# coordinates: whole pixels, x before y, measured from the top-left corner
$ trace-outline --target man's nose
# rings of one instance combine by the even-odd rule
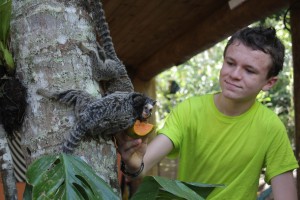
[[[237,68],[233,68],[235,69],[231,71],[230,76],[233,78],[237,79],[241,79],[242,75],[242,71],[240,67],[235,67]]]

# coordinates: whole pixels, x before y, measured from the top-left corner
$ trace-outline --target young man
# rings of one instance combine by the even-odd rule
[[[219,184],[226,184],[225,188],[217,188],[210,194],[209,199],[231,199],[238,200],[242,199],[252,200],[256,199],[259,178],[263,167],[266,171],[265,180],[272,185],[275,200],[296,200],[297,198],[295,182],[291,171],[299,166],[295,158],[284,126],[275,113],[256,101],[256,97],[261,90],[269,90],[276,83],[278,73],[282,70],[284,57],[284,47],[277,37],[274,28],[255,27],[242,29],[233,35],[225,48],[223,65],[220,72],[219,81],[221,88],[221,92],[191,98],[179,104],[170,114],[166,120],[164,127],[158,131],[158,136],[148,145],[140,139],[134,140],[121,134],[117,136],[118,149],[122,157],[126,173],[136,175],[142,171],[141,165],[143,161],[144,173],[167,155],[171,157],[179,156],[180,160],[178,172],[178,179],[183,181]]]

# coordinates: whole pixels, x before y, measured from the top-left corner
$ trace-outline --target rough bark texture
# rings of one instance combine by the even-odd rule
[[[5,193],[5,199],[13,200],[17,199],[16,181],[14,175],[13,170],[12,159],[10,151],[8,145],[6,134],[4,129],[0,123],[0,168],[1,176]]]
[[[52,91],[71,89],[82,89],[95,95],[100,95],[98,83],[92,80],[90,59],[87,55],[83,55],[78,46],[79,42],[83,42],[90,48],[96,48],[96,38],[90,17],[80,4],[85,0],[63,1],[47,0],[43,1],[37,0],[32,0],[20,1],[14,0],[13,7],[11,28],[12,48],[17,68],[17,76],[27,89],[27,101],[28,105],[21,132],[24,151],[27,165],[42,155],[60,153],[63,141],[76,120],[74,114],[72,107],[67,107],[43,98],[35,93],[38,88],[45,88]],[[117,176],[116,151],[112,140],[105,140],[101,138],[93,139],[86,138],[76,150],[74,154],[79,156],[84,160],[107,182],[116,190],[119,192],[119,188]]]

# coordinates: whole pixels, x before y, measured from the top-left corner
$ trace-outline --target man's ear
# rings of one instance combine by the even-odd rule
[[[276,76],[272,76],[274,77],[270,77],[267,81],[265,85],[263,86],[262,91],[267,91],[271,89],[276,83],[278,79],[278,77]]]

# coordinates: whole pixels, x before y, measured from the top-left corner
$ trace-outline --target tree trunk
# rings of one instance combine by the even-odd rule
[[[12,159],[7,140],[6,133],[1,123],[0,124],[0,171],[4,189],[5,193],[5,199],[10,200],[16,200],[17,198],[16,180],[14,175],[13,168]]]
[[[37,0],[30,0],[22,1],[14,0],[13,5],[11,29],[11,44],[17,69],[16,75],[27,89],[27,101],[28,105],[21,130],[23,149],[25,156],[27,166],[41,156],[49,154],[56,154],[61,153],[63,140],[68,134],[76,119],[72,108],[44,98],[36,94],[37,88],[45,88],[51,91],[61,91],[69,89],[82,89],[94,95],[99,95],[99,84],[92,79],[91,61],[87,55],[83,55],[81,51],[78,47],[78,43],[82,42],[91,49],[96,49],[96,36],[90,17],[84,7],[85,0],[47,0],[43,1]],[[81,142],[80,146],[76,148],[74,155],[78,155],[84,160],[114,189],[119,193],[119,186],[117,176],[116,150],[113,141],[100,138],[88,139]]]

